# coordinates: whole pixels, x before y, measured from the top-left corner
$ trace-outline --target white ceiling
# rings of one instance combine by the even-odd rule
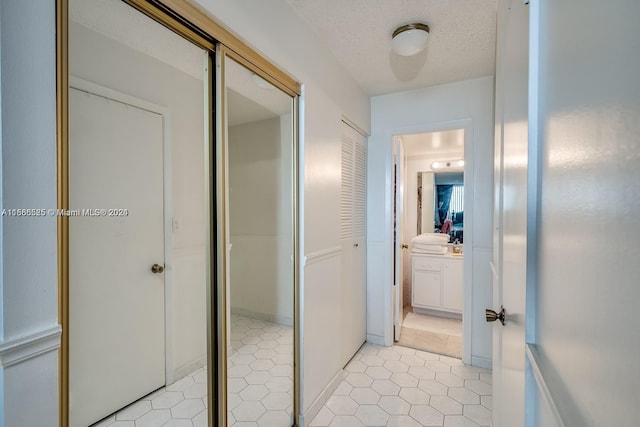
[[[456,129],[452,130],[404,135],[397,137],[402,140],[405,156],[409,157],[424,156],[428,156],[432,157],[441,155],[450,156],[458,158],[464,158],[464,129]]]
[[[204,51],[196,46],[137,11],[120,0],[71,0],[69,7],[70,20],[154,58],[198,79],[203,80],[205,55]],[[229,105],[228,123],[230,126],[272,118],[291,113],[292,109],[291,98],[278,89],[270,85],[233,60],[229,60],[226,84],[229,89],[227,101]]]
[[[315,31],[368,95],[378,95],[495,74],[496,0],[285,0]],[[414,57],[401,57],[391,52],[391,34],[396,27],[413,22],[422,22],[428,24],[431,31],[427,49]]]
[[[315,31],[363,89],[370,95],[378,95],[494,74],[496,0],[285,0]],[[119,0],[70,0],[70,19],[167,63],[197,78],[202,79],[203,51],[144,16]],[[413,57],[401,57],[391,52],[391,33],[400,25],[418,21],[427,23],[431,29],[428,49]],[[281,109],[271,105],[266,108],[274,112]],[[245,89],[237,91],[246,96]]]
[[[259,121],[291,114],[293,106],[292,98],[280,90],[265,81],[243,66],[229,58],[226,64],[225,82],[227,87],[228,119],[229,126],[233,126],[246,123]]]

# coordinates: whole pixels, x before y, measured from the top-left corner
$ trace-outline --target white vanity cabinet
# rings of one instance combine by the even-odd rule
[[[435,310],[453,313],[462,313],[463,303],[463,256],[445,255],[432,255],[412,254],[412,307],[420,309]]]

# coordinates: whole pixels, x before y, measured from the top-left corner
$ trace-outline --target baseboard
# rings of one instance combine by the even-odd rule
[[[478,356],[473,356],[472,354],[471,361],[471,365],[487,369],[492,369],[492,359],[487,358]]]
[[[231,313],[234,314],[247,317],[254,319],[261,320],[285,326],[292,327],[294,325],[292,317],[276,315],[268,313],[262,313],[256,312],[242,308],[236,307],[231,307]]]
[[[413,306],[412,309],[413,313],[433,316],[461,320],[462,318],[462,313],[450,312],[438,310],[431,309],[427,309]]]
[[[308,410],[300,417],[300,427],[305,427],[307,419],[310,423],[314,419],[328,399],[329,399],[341,383],[345,376],[345,371],[341,369],[334,377],[320,394],[316,400],[312,404]]]
[[[386,346],[384,341],[384,337],[377,335],[375,335],[367,334],[366,339],[367,342],[371,344],[383,346]]]
[[[175,382],[189,375],[197,370],[206,366],[207,364],[207,359],[206,354],[200,358],[179,368],[174,371],[174,382]]]

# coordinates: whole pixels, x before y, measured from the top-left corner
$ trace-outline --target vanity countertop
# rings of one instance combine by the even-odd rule
[[[411,253],[412,256],[427,257],[446,258],[459,259],[463,259],[464,257],[464,253],[456,254],[451,253],[453,252],[447,252],[449,253],[443,255],[437,254],[416,253]]]

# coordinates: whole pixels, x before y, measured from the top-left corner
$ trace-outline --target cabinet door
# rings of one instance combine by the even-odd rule
[[[440,272],[434,271],[418,270],[414,270],[413,281],[413,305],[415,306],[433,308],[440,308],[441,302],[441,276]]]
[[[442,269],[442,277],[443,297],[442,306],[446,309],[462,312],[463,306],[463,265],[462,260],[443,260]]]

